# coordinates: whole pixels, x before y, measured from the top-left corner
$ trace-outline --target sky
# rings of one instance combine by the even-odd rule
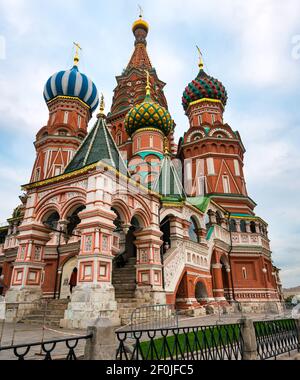
[[[181,105],[181,98],[185,87],[198,73],[198,54],[195,45],[201,48],[204,58],[206,72],[222,81],[227,90],[229,99],[223,119],[235,130],[239,131],[247,151],[245,155],[245,174],[249,196],[257,202],[256,213],[268,222],[274,263],[281,268],[281,276],[284,287],[300,285],[300,109],[299,105],[300,95],[300,2],[296,0],[252,0],[248,2],[241,0],[140,0],[136,1],[122,0],[50,0],[0,0],[0,223],[4,223],[18,203],[22,184],[28,183],[35,157],[33,142],[39,129],[47,123],[48,111],[43,98],[43,88],[48,78],[57,71],[68,69],[72,66],[74,52],[73,41],[79,42],[83,49],[81,53],[80,70],[91,78],[105,97],[108,112],[116,83],[115,76],[120,74],[127,64],[133,51],[134,38],[131,31],[132,24],[138,17],[138,3],[142,6],[145,19],[151,24],[148,39],[148,53],[160,79],[167,83],[165,91],[171,114],[177,125],[176,138],[180,137],[188,128],[188,122]]]

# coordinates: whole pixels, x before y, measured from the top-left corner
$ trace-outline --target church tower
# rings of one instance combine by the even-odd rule
[[[223,84],[218,80],[207,74],[204,70],[203,58],[201,53],[198,76],[186,88],[183,95],[183,106],[189,121],[190,126],[179,144],[179,155],[184,161],[185,187],[189,196],[208,196],[216,201],[226,209],[231,212],[251,215],[256,204],[248,197],[243,170],[243,162],[245,150],[239,133],[232,130],[230,126],[223,121],[223,115],[227,101],[227,93]]]
[[[111,111],[108,115],[107,120],[110,125],[111,132],[120,150],[130,159],[134,149],[132,141],[125,128],[125,118],[130,109],[136,105],[142,103],[145,97],[145,93],[146,79],[145,70],[149,72],[151,89],[150,93],[152,100],[156,102],[166,109],[168,109],[168,105],[163,90],[166,84],[159,79],[155,69],[152,65],[147,50],[147,37],[149,30],[149,24],[143,18],[141,14],[139,19],[134,22],[132,29],[135,39],[134,51],[126,68],[120,76],[116,77],[117,82],[117,86],[114,91],[113,101]],[[173,149],[174,144],[172,131],[168,138]]]
[[[99,101],[98,91],[94,83],[85,75],[79,72],[78,66],[79,60],[78,48],[80,48],[78,44],[75,44],[77,50],[74,60],[74,65],[70,70],[58,72],[49,78],[44,89],[44,96],[49,112],[49,117],[47,125],[41,129],[38,133],[34,144],[36,149],[36,158],[31,178],[31,182],[36,182],[60,175],[71,160],[87,134],[87,126],[92,116],[92,112],[97,108]]]

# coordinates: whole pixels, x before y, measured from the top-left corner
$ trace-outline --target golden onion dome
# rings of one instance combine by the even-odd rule
[[[133,33],[138,29],[140,28],[146,30],[147,33],[149,30],[149,25],[146,21],[141,18],[137,20],[133,23],[132,29]]]

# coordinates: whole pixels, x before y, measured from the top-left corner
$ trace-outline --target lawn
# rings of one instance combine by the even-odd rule
[[[226,325],[218,326],[177,329],[165,331],[165,336],[155,339],[153,338],[148,341],[144,341],[137,344],[136,348],[143,357],[145,359],[155,359],[178,358],[188,354],[192,357],[199,357],[210,358],[221,355],[229,355],[239,351],[239,347],[241,347],[240,325],[236,324]]]

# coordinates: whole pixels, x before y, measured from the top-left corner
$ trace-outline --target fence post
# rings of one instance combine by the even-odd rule
[[[295,318],[295,323],[297,328],[298,342],[298,352],[300,352],[300,320],[298,317],[296,320]]]
[[[87,335],[93,334],[93,336],[91,339],[87,340],[85,348],[84,360],[115,360],[116,356],[117,344],[115,331],[118,326],[112,323],[110,319],[106,318],[99,318],[95,325],[88,327],[87,331]]]
[[[243,346],[242,359],[245,360],[257,360],[257,344],[255,330],[253,320],[245,317],[246,318],[242,318],[240,322],[242,326],[241,329],[241,333],[243,340]]]

